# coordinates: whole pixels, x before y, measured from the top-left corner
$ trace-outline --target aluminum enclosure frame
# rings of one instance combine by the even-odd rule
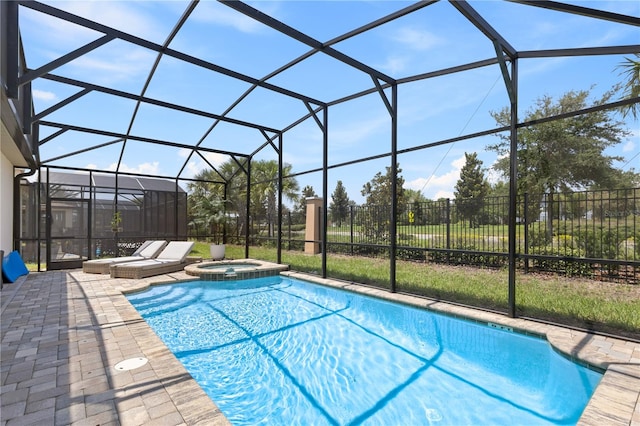
[[[495,47],[495,57],[400,79],[396,79],[333,48],[335,44],[432,5],[439,1],[420,1],[326,42],[321,42],[242,2],[234,0],[219,0],[222,4],[293,39],[309,46],[311,50],[261,78],[252,77],[170,48],[169,44],[198,6],[198,0],[192,0],[162,45],[135,36],[39,2],[26,0],[10,1],[3,8],[8,25],[1,31],[9,47],[1,55],[9,70],[2,87],[10,99],[21,99],[25,107],[22,111],[23,132],[35,138],[34,158],[35,167],[47,166],[51,162],[112,144],[122,143],[116,174],[116,183],[127,141],[132,140],[191,150],[177,176],[156,176],[179,180],[193,154],[198,155],[215,170],[202,153],[215,153],[228,155],[241,165],[250,182],[252,158],[263,149],[270,147],[277,153],[279,169],[278,182],[278,229],[282,229],[283,135],[310,117],[315,120],[323,136],[323,168],[299,172],[292,176],[321,171],[323,175],[324,223],[327,223],[328,170],[373,159],[389,157],[392,174],[390,265],[391,292],[396,292],[397,156],[401,154],[506,131],[510,133],[511,142],[509,191],[510,195],[509,236],[509,316],[515,316],[515,270],[517,257],[515,240],[516,220],[516,183],[517,169],[516,146],[518,129],[533,124],[621,106],[639,104],[640,98],[629,99],[527,123],[518,123],[518,60],[524,58],[532,58],[629,54],[640,52],[640,45],[633,45],[528,51],[518,51],[466,1],[449,0],[450,4],[482,33]],[[505,89],[509,95],[512,122],[509,127],[486,130],[399,150],[397,141],[398,113],[398,85],[489,66],[500,65]],[[250,84],[250,88],[222,113],[204,111],[147,97],[145,93],[161,57],[166,56]],[[339,164],[329,164],[327,154],[330,144],[328,133],[330,107],[378,92],[390,116],[391,138],[388,152]],[[114,40],[120,40],[155,52],[158,56],[140,94],[133,94],[53,74],[56,69]],[[102,33],[101,37],[37,69],[21,69],[17,60],[21,43],[18,25],[18,14],[21,6]],[[317,54],[326,55],[370,76],[374,85],[370,88],[335,100],[319,100],[267,82],[273,77]],[[76,101],[92,91],[136,101],[136,106],[126,133],[47,121],[47,116],[59,109]],[[140,104],[149,104],[210,119],[214,122],[198,141],[188,144],[131,134]],[[257,87],[303,102],[309,112],[282,130],[229,117],[229,113]],[[266,142],[252,152],[232,152],[202,147],[204,139],[221,122],[257,130],[264,135]],[[52,158],[40,159],[37,146],[50,143],[69,130],[112,137],[112,141]],[[31,83],[38,79],[46,79],[81,88],[79,92],[42,112],[33,112],[30,90]],[[511,0],[524,6],[547,8],[563,13],[580,15],[638,27],[640,18],[557,2],[547,1]],[[325,226],[322,237],[322,276],[327,277],[327,231]],[[39,140],[39,126],[58,128],[51,136]],[[277,260],[281,261],[281,232],[278,233]],[[249,208],[250,190],[247,186],[247,209]],[[247,237],[245,252],[249,250]],[[14,235],[19,231],[14,224]]]

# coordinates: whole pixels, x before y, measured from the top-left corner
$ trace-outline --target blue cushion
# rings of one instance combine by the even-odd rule
[[[28,274],[29,272],[20,255],[17,251],[13,251],[2,259],[2,270],[3,280],[6,282],[12,283],[16,281],[20,276]]]

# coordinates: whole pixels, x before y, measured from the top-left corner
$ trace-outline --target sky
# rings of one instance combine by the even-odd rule
[[[299,99],[259,87],[230,109],[252,85],[163,54],[155,70],[156,52],[116,38],[94,50],[50,72],[54,74],[222,116],[279,130],[286,129],[308,113],[308,106]],[[258,129],[222,122],[212,129],[213,119],[105,94],[93,91],[52,112],[47,110],[80,91],[78,87],[41,78],[32,82],[36,114],[48,111],[42,121],[68,124],[238,153],[253,153],[267,141]],[[331,46],[336,50],[384,74],[399,79],[495,57],[494,45],[448,2],[442,1]],[[397,145],[402,150],[497,127],[491,114],[508,106],[508,97],[499,67],[495,65],[399,85]],[[287,63],[310,51],[310,47],[248,18],[222,3],[202,0],[170,43],[168,48],[256,79],[263,79]],[[331,106],[327,115],[329,146],[327,158],[330,167],[327,188],[329,197],[341,180],[350,199],[362,204],[361,187],[391,163],[391,119],[380,93],[375,93]],[[640,28],[633,26],[505,2],[483,0],[468,3],[518,51],[618,45],[640,45]],[[120,171],[189,178],[209,166],[189,149],[154,145],[129,139],[126,144],[113,137],[68,130],[40,147],[40,158],[49,164],[100,170],[115,170],[122,151]],[[519,118],[525,117],[543,95],[557,100],[568,91],[589,91],[592,102],[624,79],[619,66],[628,55],[523,59],[518,62]],[[414,3],[397,1],[286,1],[246,2],[251,6],[324,43]],[[498,156],[486,147],[499,141],[494,135],[404,153],[397,157],[406,188],[421,191],[426,198],[452,197],[466,153],[476,152],[493,183],[501,177],[490,169]],[[164,43],[190,3],[183,1],[51,1],[43,3],[157,44]],[[369,75],[327,55],[318,52],[306,60],[269,78],[266,82],[322,102],[332,102],[376,86]],[[60,20],[22,6],[18,13],[28,68],[35,69],[101,37],[102,33]],[[283,157],[295,174],[323,168],[323,134],[315,120],[308,119],[283,134]],[[624,170],[640,170],[640,122],[617,115],[631,134],[605,153],[624,158],[613,165]],[[640,1],[574,1],[570,3],[640,18]],[[318,171],[297,176],[300,189],[308,185],[322,196],[322,173]],[[277,160],[276,150],[269,146],[257,152],[255,159]],[[202,153],[213,166],[229,160],[229,156],[217,153]],[[40,140],[58,131],[54,126],[40,126]],[[379,155],[383,158],[350,164],[356,160]],[[55,160],[76,150],[79,154]]]

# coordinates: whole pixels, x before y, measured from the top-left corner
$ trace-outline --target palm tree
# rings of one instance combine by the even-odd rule
[[[246,190],[247,176],[245,172],[247,168],[246,162],[242,167],[233,159],[221,164],[216,171],[208,169],[197,174],[194,178],[200,181],[189,184],[190,196],[190,213],[192,218],[199,217],[197,210],[201,207],[206,207],[207,201],[201,198],[212,197],[224,201],[227,214],[231,213],[237,215],[239,225],[238,234],[242,236],[248,223],[246,215]],[[251,162],[251,199],[250,216],[255,218],[260,217],[266,217],[269,236],[274,236],[273,232],[277,213],[278,175],[278,163],[274,160],[259,160]],[[288,178],[283,180],[282,194],[289,200],[295,200],[300,187],[295,178]],[[292,165],[286,164],[283,167],[283,176],[289,175],[292,169]],[[228,182],[225,196],[224,189],[224,184],[207,182],[207,181]]]
[[[635,59],[630,57],[625,58],[625,62],[621,63],[617,68],[622,69],[621,75],[625,75],[627,80],[623,87],[623,99],[639,97],[640,95],[640,52],[635,54]],[[640,103],[635,103],[622,107],[622,113],[625,118],[630,112],[636,120],[640,109]]]
[[[255,203],[255,207],[260,208],[265,212],[268,226],[268,236],[272,237],[274,234],[277,204],[278,184],[278,163],[274,160],[260,160],[252,164],[252,180],[257,183],[252,187],[252,192],[255,196],[252,201]],[[282,186],[282,195],[291,201],[296,200],[299,187],[297,180],[291,178],[283,179]],[[283,177],[291,174],[292,166],[284,163],[282,171]]]
[[[225,234],[219,226],[223,224],[225,216],[225,202],[223,189],[223,185],[213,182],[219,182],[222,180],[216,171],[210,170],[204,170],[193,177],[199,181],[191,183],[188,186],[190,193],[188,197],[188,205],[189,225],[195,230],[197,237],[202,229],[207,237],[212,235],[217,239],[216,244],[220,244],[220,236]]]

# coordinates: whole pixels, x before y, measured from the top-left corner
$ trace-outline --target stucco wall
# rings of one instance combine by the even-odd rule
[[[13,165],[5,155],[0,153],[1,158],[0,167],[0,249],[5,251],[5,254],[10,252],[13,248],[12,244],[13,232]]]

